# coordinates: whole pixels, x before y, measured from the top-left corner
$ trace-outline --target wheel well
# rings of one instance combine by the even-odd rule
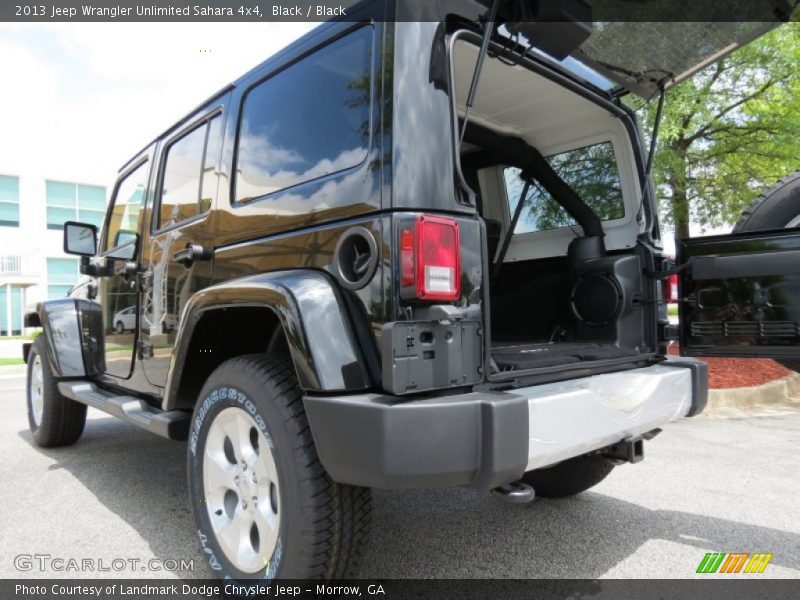
[[[194,327],[183,366],[181,379],[175,396],[174,409],[191,409],[196,402],[201,389],[211,372],[224,361],[239,355],[265,352],[289,354],[289,348],[283,328],[275,312],[265,307],[240,307],[236,308],[221,308],[205,312]]]

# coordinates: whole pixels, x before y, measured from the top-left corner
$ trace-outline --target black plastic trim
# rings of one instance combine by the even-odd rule
[[[309,269],[294,269],[253,275],[231,280],[205,288],[194,294],[183,310],[171,360],[163,407],[169,409],[176,407],[181,378],[194,376],[184,372],[188,350],[196,325],[204,314],[210,311],[248,307],[261,307],[272,310],[283,328],[301,388],[305,390],[332,392],[367,389],[371,384],[358,341],[354,333],[340,293],[332,277],[322,271]]]
[[[667,357],[665,366],[687,368],[691,370],[692,374],[692,405],[690,410],[686,416],[691,417],[698,415],[705,409],[708,399],[708,367],[707,363],[697,360],[685,358],[679,358]]]
[[[340,396],[305,395],[304,405],[320,460],[331,477],[339,483],[387,489],[457,486],[470,486],[482,489],[490,489],[519,479],[525,471],[528,457],[528,403],[525,397],[511,393],[473,392],[449,396],[427,397],[404,401],[395,396],[375,394]]]

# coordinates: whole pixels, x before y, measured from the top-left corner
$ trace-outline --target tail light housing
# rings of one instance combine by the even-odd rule
[[[400,232],[400,274],[402,295],[407,298],[411,297],[421,300],[455,301],[460,297],[460,252],[459,229],[457,221],[442,217],[425,215],[417,217],[412,223],[402,224]]]
[[[678,292],[678,274],[672,274],[662,281],[662,294],[665,301],[669,303],[675,303],[679,301]]]

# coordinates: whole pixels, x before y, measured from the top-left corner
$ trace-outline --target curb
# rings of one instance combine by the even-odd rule
[[[800,372],[759,386],[709,390],[708,404],[703,414],[713,418],[720,417],[724,418],[776,414],[800,409]]]

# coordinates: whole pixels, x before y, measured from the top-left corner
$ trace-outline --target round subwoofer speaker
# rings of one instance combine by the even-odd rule
[[[378,260],[377,243],[371,232],[364,227],[356,226],[345,231],[337,244],[334,254],[335,260],[336,275],[342,286],[347,289],[354,290],[362,288],[368,283],[375,271]]]
[[[590,273],[579,278],[573,287],[571,297],[571,309],[577,320],[591,326],[604,326],[617,315],[621,308],[623,295],[621,286],[614,276],[604,273]]]

